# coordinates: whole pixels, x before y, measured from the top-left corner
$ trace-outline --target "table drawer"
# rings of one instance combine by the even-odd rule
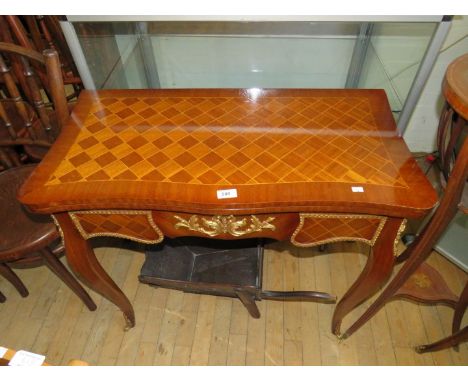
[[[124,238],[144,243],[151,244],[162,242],[164,236],[153,220],[152,215],[150,211],[129,210],[93,210],[89,211],[84,211],[68,212],[76,227],[84,239],[100,236],[110,236]]]
[[[189,236],[195,236],[222,239],[236,239],[258,237],[265,237],[277,239],[284,239],[289,237],[299,222],[299,218],[298,214],[262,214],[240,215],[212,215],[194,214],[174,212],[159,212],[153,212],[154,219],[165,235],[172,237]]]
[[[361,241],[373,246],[386,222],[386,217],[371,215],[345,214],[301,213],[299,225],[291,237],[291,242],[298,246],[308,247],[332,242],[343,241]]]
[[[236,215],[211,215],[132,210],[93,210],[69,212],[69,214],[80,234],[86,239],[99,236],[111,236],[124,238],[150,244],[162,242],[164,235],[172,237],[183,236],[195,236],[224,239],[230,239],[256,237],[268,237],[281,240],[290,237],[293,244],[298,246],[307,247],[338,241],[361,241],[373,246],[386,222],[386,217],[373,215],[308,213]]]

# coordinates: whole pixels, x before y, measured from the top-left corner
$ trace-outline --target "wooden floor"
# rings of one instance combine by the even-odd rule
[[[102,264],[133,303],[136,315],[136,327],[127,332],[123,332],[124,318],[115,306],[92,292],[92,296],[98,306],[97,311],[91,312],[45,267],[16,270],[30,291],[30,296],[22,299],[5,280],[0,279],[0,289],[7,297],[7,302],[0,305],[0,346],[26,350],[46,355],[46,361],[53,364],[66,364],[72,359],[81,359],[93,365],[468,365],[468,344],[460,345],[460,351],[447,350],[421,355],[413,351],[415,345],[431,342],[449,334],[453,310],[444,306],[424,306],[400,300],[392,302],[360,330],[348,339],[341,342],[329,332],[334,305],[300,302],[260,301],[258,305],[261,312],[261,319],[252,319],[238,299],[191,294],[139,284],[137,277],[144,259],[142,247],[126,243],[126,248],[111,247],[112,242],[106,241],[100,243],[96,251]],[[356,278],[365,263],[367,250],[364,245],[348,243],[331,245],[325,255],[314,249],[299,249],[284,243],[274,243],[265,252],[264,289],[305,289],[331,292],[340,297]],[[447,276],[452,291],[459,293],[467,278],[466,274],[434,252],[429,261]],[[366,306],[360,306],[351,318],[355,317]],[[351,322],[348,318],[343,325],[343,329]]]

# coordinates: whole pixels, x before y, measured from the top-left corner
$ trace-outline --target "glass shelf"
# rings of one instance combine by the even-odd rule
[[[380,88],[385,89],[394,115],[398,118],[410,90],[415,77],[434,32],[434,23],[379,23],[374,27],[359,83],[359,88]]]
[[[429,45],[438,25],[436,21],[413,22],[299,21],[248,21],[86,21],[71,22],[96,89],[126,88],[342,88],[349,87],[385,89],[394,115],[398,119]]]

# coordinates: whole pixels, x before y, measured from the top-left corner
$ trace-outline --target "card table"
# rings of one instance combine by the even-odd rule
[[[135,317],[131,303],[98,262],[88,239],[98,236],[113,236],[150,244],[159,243],[166,237],[194,236],[228,240],[258,237],[289,241],[296,246],[310,247],[337,241],[361,241],[372,248],[361,274],[336,305],[332,321],[332,332],[339,336],[341,321],[351,310],[374,294],[389,279],[397,254],[397,244],[408,218],[423,218],[437,202],[437,195],[411,155],[403,139],[398,134],[384,90],[302,89],[253,89],[199,89],[83,91],[64,129],[46,156],[20,190],[18,199],[36,213],[52,214],[62,235],[69,265],[82,281],[123,310],[129,328],[135,325]]]

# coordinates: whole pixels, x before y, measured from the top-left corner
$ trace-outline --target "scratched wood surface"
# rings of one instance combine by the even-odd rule
[[[446,336],[450,330],[452,310],[445,307],[424,306],[400,300],[390,303],[359,331],[342,343],[331,334],[330,327],[333,305],[299,302],[262,301],[258,303],[261,316],[259,320],[251,318],[238,299],[191,294],[148,286],[137,281],[139,270],[144,260],[143,247],[128,243],[120,250],[111,239],[98,240],[97,255],[102,264],[130,299],[136,311],[136,327],[127,332],[123,331],[124,321],[120,312],[114,305],[90,291],[98,306],[97,312],[90,312],[46,267],[16,270],[30,291],[30,296],[23,300],[4,279],[0,279],[0,289],[7,297],[7,302],[0,305],[0,345],[18,350],[22,349],[46,355],[48,363],[65,365],[72,359],[81,359],[93,365],[468,365],[468,344],[460,345],[460,351],[447,350],[421,355],[414,352],[413,347]],[[364,264],[368,249],[364,244],[345,243],[329,245],[327,253],[321,253],[314,249],[299,249],[281,242],[269,246],[265,252],[264,267],[264,289],[314,289],[328,291],[341,296],[359,273]],[[458,294],[468,275],[435,252],[431,256],[429,262],[448,278],[449,286]],[[363,310],[362,306],[345,320],[344,327]]]

